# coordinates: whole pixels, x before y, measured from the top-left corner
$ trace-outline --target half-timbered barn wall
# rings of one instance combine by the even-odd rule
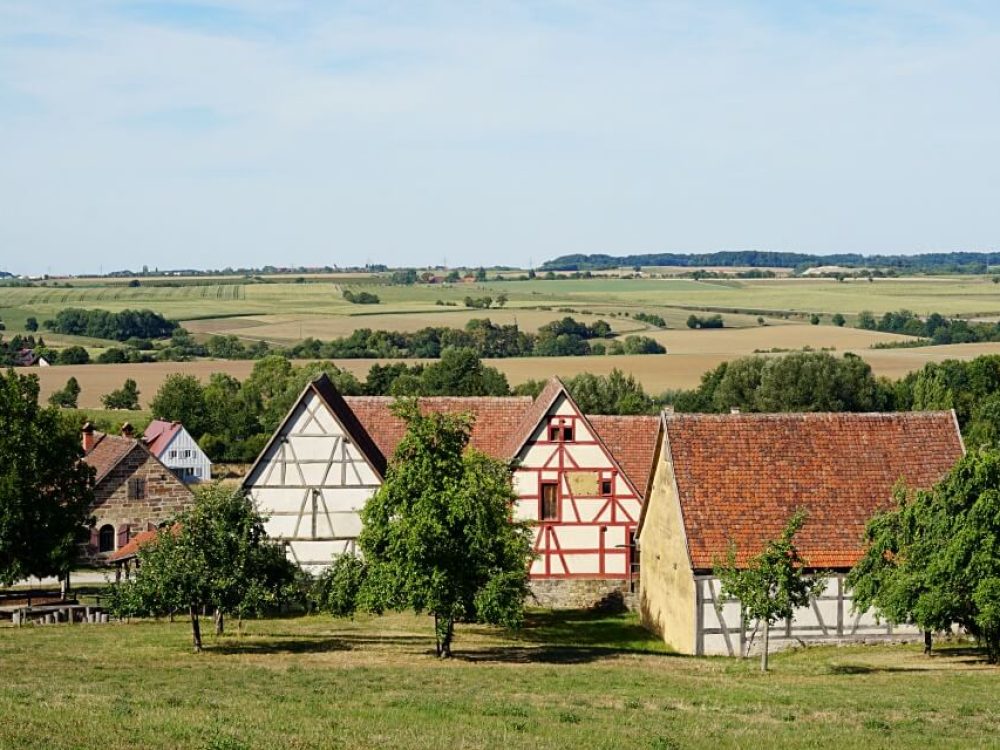
[[[813,642],[835,642],[847,639],[868,641],[894,639],[916,639],[921,632],[914,626],[894,626],[884,621],[880,623],[871,611],[856,613],[852,610],[853,601],[850,590],[845,586],[843,573],[827,577],[825,586],[807,607],[797,609],[792,617],[773,626],[769,633],[769,642],[772,649]],[[738,600],[721,597],[721,582],[712,575],[695,576],[696,603],[696,654],[746,656],[759,651],[762,636],[756,622],[743,622]]]
[[[310,389],[303,396],[260,458],[244,484],[260,511],[269,516],[266,526],[268,534],[286,542],[290,557],[305,568],[312,569],[328,566],[335,555],[355,551],[356,540],[361,528],[359,512],[380,484],[380,478],[323,400]]]
[[[631,551],[630,538],[640,515],[641,501],[617,467],[588,422],[564,395],[554,401],[515,459],[514,483],[518,496],[516,517],[534,522],[536,558],[531,567],[532,579],[594,580],[617,581],[620,589],[626,590],[630,574]]]

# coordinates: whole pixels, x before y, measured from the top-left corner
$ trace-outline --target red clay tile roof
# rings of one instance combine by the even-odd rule
[[[160,532],[157,528],[140,533],[130,540],[128,543],[121,547],[108,557],[108,560],[112,562],[134,557],[137,555],[140,546],[156,538]]]
[[[102,433],[96,433],[96,442],[89,452],[84,456],[84,462],[93,467],[96,472],[96,482],[100,483],[108,473],[116,467],[140,443],[136,439]]]
[[[674,467],[692,566],[696,569],[711,569],[715,559],[724,557],[731,541],[737,545],[738,557],[744,559],[759,552],[765,540],[777,537],[796,508],[805,508],[809,515],[796,541],[808,566],[819,568],[850,568],[862,555],[864,523],[877,511],[890,505],[893,486],[901,479],[910,487],[926,488],[937,482],[963,454],[963,446],[953,412],[916,412],[887,414],[668,415],[664,420]]]
[[[659,416],[631,416],[587,415],[587,419],[616,461],[640,497],[644,496],[656,446],[656,440],[661,420]]]
[[[140,548],[144,545],[157,538],[162,529],[155,528],[139,533],[126,544],[121,547],[108,557],[108,561],[113,562],[136,557]],[[180,524],[176,523],[169,528],[176,538],[180,531]]]
[[[160,458],[167,446],[176,434],[180,432],[183,427],[180,422],[173,422],[157,419],[151,422],[146,429],[142,438],[152,454]]]
[[[417,400],[423,412],[455,414],[469,413],[475,417],[470,439],[471,446],[494,458],[507,460],[506,447],[511,435],[532,404],[531,397],[425,397]],[[372,396],[347,396],[343,398],[385,457],[391,457],[405,432],[405,422],[391,412],[390,407],[395,401],[394,397]]]

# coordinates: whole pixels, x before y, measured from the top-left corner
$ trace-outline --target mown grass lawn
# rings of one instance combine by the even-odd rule
[[[815,648],[777,655],[770,675],[759,675],[756,662],[671,656],[629,616],[533,613],[525,630],[513,636],[491,628],[461,626],[454,660],[442,663],[433,657],[428,618],[401,615],[341,622],[320,616],[248,622],[242,636],[208,637],[204,654],[190,653],[187,623],[146,622],[0,629],[0,748],[325,748],[589,748],[980,747],[1000,744],[1000,672],[984,664],[974,650],[953,646],[928,659],[914,646]]]

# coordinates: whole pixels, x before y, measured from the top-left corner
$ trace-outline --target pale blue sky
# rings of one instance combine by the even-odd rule
[[[1000,220],[1000,2],[746,0],[742,2],[332,3],[301,0],[218,0],[182,3],[103,0],[0,1],[0,268],[20,273],[109,271],[115,268],[324,264],[524,264],[571,252],[711,251],[725,249],[884,252],[997,249]]]

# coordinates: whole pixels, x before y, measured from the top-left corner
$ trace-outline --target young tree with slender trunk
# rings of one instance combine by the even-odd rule
[[[768,541],[763,551],[743,565],[738,564],[736,548],[730,547],[726,561],[715,566],[715,573],[722,582],[722,595],[739,599],[744,622],[756,622],[762,631],[761,671],[768,671],[770,627],[780,620],[790,618],[796,609],[806,606],[814,595],[825,586],[825,578],[804,574],[804,563],[794,543],[794,538],[806,520],[806,513],[800,509],[793,514],[779,538]]]
[[[134,579],[116,585],[111,608],[119,615],[162,614],[186,610],[191,622],[194,651],[203,649],[199,614],[208,607],[216,612],[216,632],[221,634],[224,613],[231,613],[241,618],[277,603],[294,580],[295,566],[285,558],[283,549],[271,542],[264,531],[263,520],[249,499],[240,492],[215,484],[198,491],[194,508],[178,516],[175,523],[139,549],[137,574]]]

